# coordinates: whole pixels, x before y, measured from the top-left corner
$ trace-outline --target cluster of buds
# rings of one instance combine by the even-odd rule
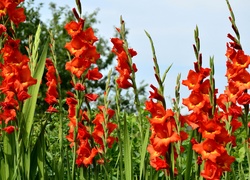
[[[47,80],[46,85],[48,88],[46,94],[45,100],[49,105],[47,112],[51,112],[50,113],[54,112],[58,112],[58,110],[54,107],[52,106],[58,103],[58,90],[57,92],[58,83],[60,83],[60,78],[58,79],[56,74],[56,70],[53,63],[51,59],[47,58],[46,60],[46,64],[47,72],[45,76],[46,80]]]

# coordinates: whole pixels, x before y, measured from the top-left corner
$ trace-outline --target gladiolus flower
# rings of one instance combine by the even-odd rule
[[[103,75],[99,72],[98,68],[96,68],[98,67],[94,68],[90,70],[88,70],[87,78],[90,80],[97,80],[101,79]]]
[[[0,36],[5,32],[7,31],[6,27],[2,24],[0,24]]]
[[[76,89],[74,90],[80,91],[84,91],[86,89],[84,85],[80,83],[76,83],[74,88]]]
[[[189,110],[193,110],[194,112],[199,113],[200,111],[203,107],[205,103],[205,101],[202,94],[198,92],[192,91],[189,97],[185,99],[183,99],[183,104],[188,107]]]
[[[149,98],[155,99],[160,101],[163,102],[164,98],[161,94],[159,94],[158,90],[155,86],[151,84],[150,87],[155,91],[153,92],[150,91],[150,95]]]
[[[91,164],[92,164],[93,159],[96,155],[98,152],[99,151],[95,148],[91,148],[88,141],[86,141],[80,145],[78,150],[77,151],[77,155],[78,155],[76,160],[76,164],[79,166],[84,165],[86,167],[87,167]]]
[[[4,131],[9,134],[13,133],[16,128],[13,126],[8,126],[2,129],[4,130]]]
[[[84,20],[82,19],[81,18],[79,22],[72,21],[66,24],[65,27],[65,28],[70,36],[73,37],[79,34],[80,34],[80,32],[84,29],[82,29],[84,24]]]
[[[202,159],[205,160],[209,159],[211,161],[215,163],[216,163],[216,158],[222,154],[225,150],[225,148],[221,145],[220,145],[214,140],[210,139],[206,139],[206,140],[199,144],[194,144],[193,146],[193,150],[194,150],[198,153],[202,155]]]
[[[89,94],[85,94],[85,97],[88,99],[86,100],[92,101],[96,101],[99,96],[96,94],[91,93]]]
[[[16,9],[12,8],[9,8],[8,10],[8,14],[11,21],[17,26],[19,25],[19,23],[23,22],[27,19],[26,18],[24,11],[24,8],[14,8]]]
[[[202,132],[202,136],[203,138],[214,139],[216,135],[221,133],[222,126],[221,128],[221,126],[218,121],[217,123],[216,120],[209,120],[209,121],[201,123],[201,125],[199,131],[201,134]]]
[[[83,73],[90,67],[91,63],[90,61],[89,63],[89,61],[79,57],[76,57],[71,60],[72,61],[66,62],[66,64],[65,69],[69,71],[73,74],[78,78],[80,78]]]
[[[222,174],[222,170],[223,169],[219,168],[217,164],[213,162],[208,160],[208,161],[205,162],[204,170],[202,171],[201,172],[201,177],[202,175],[205,179],[209,180],[207,179],[212,180],[219,180]]]

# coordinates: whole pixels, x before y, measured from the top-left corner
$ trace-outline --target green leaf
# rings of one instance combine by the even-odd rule
[[[187,158],[186,167],[185,176],[185,180],[189,180],[190,179],[192,163],[193,154],[192,145],[191,141],[189,142],[188,151]],[[192,131],[190,136],[190,140],[192,139],[194,135],[194,131]]]
[[[34,119],[34,115],[35,109],[37,105],[36,102],[37,102],[37,98],[40,86],[40,83],[43,75],[46,57],[47,57],[48,43],[49,38],[44,46],[43,51],[41,55],[33,76],[37,81],[36,85],[34,85],[30,87],[28,92],[31,96],[32,97],[25,101],[23,108],[23,112],[24,120],[22,126],[24,127],[22,130],[24,134],[24,143],[26,147],[27,148],[30,142],[29,142],[31,130],[33,123]]]
[[[143,143],[142,148],[141,155],[140,170],[140,179],[142,179],[142,173],[144,168],[145,162],[144,162],[145,160],[147,147],[148,143],[150,128],[149,124],[148,127],[149,128],[147,128]]]
[[[4,133],[3,140],[3,149],[4,157],[4,161],[0,161],[3,162],[4,162],[3,170],[6,178],[7,179],[10,177],[12,177],[14,173],[14,165],[13,160],[14,152],[13,145],[15,145],[14,136],[14,134],[10,134]],[[2,170],[2,167],[1,168]]]
[[[240,148],[238,152],[238,157],[236,158],[237,162],[241,163],[242,162],[243,162],[246,156],[244,155],[246,154],[245,147],[244,146]]]
[[[34,75],[34,71],[37,64],[38,54],[38,49],[40,42],[40,40],[41,28],[40,23],[37,28],[37,30],[35,36],[34,43],[32,47],[32,53],[30,61],[30,64],[31,74]]]
[[[126,180],[131,180],[132,178],[132,163],[131,158],[132,160],[131,155],[131,142],[129,136],[128,128],[127,126],[126,117],[124,117],[124,158],[125,170],[125,174]]]
[[[166,70],[164,73],[161,81],[163,82],[161,83],[164,83],[167,73],[168,73],[172,66],[172,63]]]
[[[45,162],[45,149],[44,134],[44,130],[43,130],[38,139],[37,144],[38,142],[37,147],[38,145],[37,150],[37,155],[38,153],[37,158],[38,168],[39,178],[41,179],[45,179],[44,160]]]

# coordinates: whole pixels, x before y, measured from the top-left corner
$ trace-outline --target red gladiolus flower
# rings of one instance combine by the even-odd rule
[[[89,80],[97,80],[101,79],[103,75],[99,72],[98,67],[97,67],[95,68],[94,68],[90,70],[88,70],[87,77]]]
[[[9,134],[13,133],[16,128],[13,126],[8,126],[2,129],[4,130],[4,131]]]
[[[237,102],[241,105],[246,105],[250,104],[250,95],[247,93],[243,93],[237,100]]]
[[[117,64],[116,69],[119,73],[119,76],[117,80],[116,81],[118,85],[119,88],[127,89],[134,86],[133,85],[131,79],[131,75],[132,71],[137,73],[137,69],[135,64],[129,61],[129,58],[131,58],[136,55],[137,55],[137,52],[130,48],[129,50],[128,48],[128,52],[125,51],[123,47],[123,40],[122,40],[118,38],[112,38],[111,41],[113,44],[112,52],[116,54],[117,55],[117,59],[118,65]]]
[[[229,83],[228,81],[228,86],[227,86],[225,91],[224,92],[228,97],[228,101],[231,102],[236,103],[236,101],[238,98],[242,93],[243,92],[239,90],[239,87],[237,87],[235,82],[234,81],[230,81]]]
[[[185,99],[183,99],[183,105],[187,106],[189,110],[193,110],[193,112],[198,113],[199,113],[202,108],[204,107],[205,103],[205,101],[202,94],[199,92],[192,91],[189,97]]]
[[[213,162],[208,160],[208,161],[205,162],[204,170],[201,172],[201,176],[202,176],[207,180],[220,180],[220,178],[222,174],[222,169],[218,167],[218,165],[217,164]]]
[[[167,121],[172,120],[174,115],[173,111],[171,109],[167,109],[166,111],[165,109],[165,112],[163,116],[155,116],[149,120],[151,125],[160,124],[161,124],[161,125]]]
[[[227,42],[227,50],[225,55],[227,55],[225,56],[231,60],[235,57],[236,53],[235,49],[231,47],[230,46]]]
[[[89,45],[83,42],[82,39],[78,36],[74,37],[73,38],[69,43],[66,43],[65,47],[70,53],[76,57],[80,57],[86,49],[88,49],[87,45],[88,47]]]
[[[2,24],[0,24],[0,36],[5,32],[7,31],[6,27]]]
[[[80,91],[84,91],[86,89],[84,85],[80,83],[76,83],[74,87],[76,89],[74,90]]]
[[[57,109],[53,107],[53,105],[58,103],[58,94],[57,87],[59,82],[60,84],[60,78],[56,76],[56,70],[53,64],[52,60],[48,59],[46,59],[46,67],[48,71],[47,72],[45,77],[47,81],[46,84],[48,88],[46,94],[45,100],[49,105],[49,109],[48,107],[47,112],[51,112],[50,113],[54,112],[58,112],[58,110]]]
[[[183,80],[182,83],[183,85],[187,86],[189,90],[194,89],[198,89],[199,87],[199,83],[201,79],[199,79],[199,73],[196,72],[192,70],[190,70],[187,77],[187,80]]]
[[[161,94],[159,94],[158,90],[155,86],[151,84],[150,87],[155,91],[153,92],[150,91],[149,90],[150,94],[149,98],[158,100],[162,102],[163,102],[164,98]]]
[[[76,164],[79,166],[84,165],[86,167],[88,167],[91,163],[92,165],[93,158],[97,155],[98,151],[96,148],[92,148],[91,150],[91,148],[88,141],[87,140],[85,141],[80,145],[78,150],[77,151],[77,155],[78,155],[76,160]]]
[[[227,129],[226,131],[225,127],[222,127],[221,131],[220,129],[221,132],[215,136],[214,140],[219,144],[220,144],[225,147],[227,143],[232,142],[233,138],[229,135]]]
[[[18,23],[24,22],[26,19],[26,17],[24,12],[24,8],[8,8],[8,14],[11,21],[17,26],[20,24]]]
[[[114,45],[112,49],[112,53],[113,52],[118,55],[120,53],[124,51],[123,46],[123,41],[121,39],[117,38],[111,38],[111,41]]]
[[[51,105],[50,105],[48,109],[47,108],[46,112],[51,113],[55,113],[60,112],[58,110]]]
[[[168,169],[169,167],[169,165],[167,164],[165,159],[162,159],[160,158],[161,154],[159,152],[155,151],[155,150],[152,145],[148,145],[147,149],[150,155],[150,165],[158,171],[158,170],[163,169]]]
[[[83,35],[82,35],[84,42],[88,42],[86,43],[93,45],[98,39],[94,34],[94,32],[92,28],[90,27],[88,28],[84,31],[83,30]]]
[[[250,89],[250,74],[246,69],[242,69],[241,71],[237,73],[237,75],[233,78],[232,79],[234,82],[235,80],[235,84],[239,89],[241,91],[243,91],[247,89]]]
[[[37,83],[37,80],[32,77],[31,78],[31,73],[29,67],[27,66],[23,66],[21,70],[23,72],[19,74],[20,80],[21,83],[24,89],[28,87]]]
[[[102,111],[101,113],[97,114],[94,120],[92,121],[95,126],[94,130],[92,134],[93,137],[95,142],[101,146],[101,150],[104,150],[104,143],[103,141],[105,140],[108,146],[108,148],[111,148],[113,144],[117,139],[117,138],[110,136],[113,131],[117,128],[117,124],[110,122],[107,121],[109,120],[110,120],[114,114],[115,113],[114,110],[110,109],[107,109],[105,113],[107,113],[108,117],[108,120],[107,119],[105,123],[104,114],[103,115],[105,108],[106,107],[102,106],[97,107]],[[107,137],[104,136],[104,132],[105,128],[107,132]]]
[[[17,99],[20,101],[23,101],[31,97],[26,91],[22,90],[23,91],[19,91],[17,95]]]
[[[5,1],[1,1],[0,4],[0,19],[1,17],[6,15],[7,7],[10,3],[11,2]]]
[[[202,135],[203,138],[214,139],[216,135],[221,133],[221,128],[222,130],[221,124],[215,120],[209,120],[209,121],[201,123],[201,125],[199,129],[199,132],[203,134]]]
[[[66,24],[65,27],[65,28],[70,36],[73,37],[81,33],[79,32],[82,32],[84,23],[84,22],[83,18],[82,20],[81,18],[79,22],[72,21]]]
[[[153,144],[154,149],[158,151],[158,152],[162,152],[167,151],[170,143],[179,141],[180,140],[181,140],[180,136],[174,130],[176,127],[174,119],[170,121],[163,124],[164,125],[156,124],[158,125],[153,125],[153,129],[154,133],[153,132],[150,139],[152,146]]]
[[[99,96],[97,95],[99,94],[95,94],[91,93],[89,94],[85,94],[85,98],[86,96],[87,100],[92,101],[96,101]]]
[[[133,83],[132,85],[130,78],[131,79],[129,71],[126,69],[124,71],[120,71],[120,75],[116,81],[118,85],[119,88],[128,89],[128,88],[133,87]]]
[[[234,119],[231,120],[232,132],[232,133],[236,131],[234,130],[237,130],[240,126],[241,128],[242,124],[239,120],[234,118]]]
[[[250,61],[250,56],[244,54],[244,51],[240,50],[238,50],[236,54],[232,60],[233,66],[238,71],[242,69],[244,69],[248,68]]]
[[[83,73],[90,67],[91,63],[90,61],[89,63],[89,61],[79,57],[76,57],[71,60],[72,61],[66,62],[66,64],[65,69],[69,71],[73,74],[78,78],[80,78]]]
[[[149,100],[151,101],[146,101],[145,104],[146,108],[145,109],[151,113],[152,117],[152,118],[157,117],[162,117],[164,116],[166,112],[162,104],[159,102],[156,103],[152,101],[152,99]]]
[[[228,155],[228,154],[225,150],[225,152],[220,155],[222,156],[217,157],[217,162],[216,164],[224,171],[230,171],[230,167],[233,162],[235,161],[235,157]]]
[[[221,145],[215,142],[217,141],[210,139],[206,139],[206,140],[199,144],[194,144],[193,146],[193,150],[194,150],[198,153],[202,155],[202,159],[205,160],[209,159],[211,161],[215,163],[216,163],[216,158],[220,156],[225,150],[225,148]]]

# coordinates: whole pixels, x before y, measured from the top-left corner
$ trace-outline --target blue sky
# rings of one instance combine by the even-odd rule
[[[90,13],[99,8],[97,19],[101,22],[95,26],[99,29],[97,36],[101,36],[109,39],[113,36],[115,27],[119,27],[120,15],[125,20],[126,26],[129,30],[128,42],[130,46],[139,53],[133,60],[137,64],[138,70],[137,74],[138,82],[144,79],[146,83],[157,85],[154,79],[152,55],[149,41],[143,30],[146,30],[151,36],[154,42],[161,72],[163,73],[168,66],[173,63],[172,67],[165,82],[165,96],[173,97],[176,78],[177,74],[181,73],[182,79],[186,79],[189,69],[193,69],[193,63],[195,60],[192,45],[194,43],[193,32],[197,24],[199,28],[201,44],[201,51],[203,55],[203,67],[209,67],[209,57],[214,55],[215,65],[215,72],[216,86],[222,93],[226,84],[225,73],[225,63],[226,59],[224,55],[226,49],[227,33],[233,33],[229,19],[228,21],[229,13],[225,0],[159,0],[155,1],[145,0],[128,0],[124,1],[112,0],[88,0],[82,1],[82,7],[83,11]],[[230,2],[235,14],[237,24],[241,35],[241,42],[246,53],[250,55],[250,25],[249,21],[250,17],[250,0],[231,0]],[[49,14],[46,7],[50,0],[45,0],[41,1],[37,0],[37,2],[43,2],[45,6],[42,10],[42,17],[44,20],[49,18]],[[69,5],[70,8],[75,7],[75,0],[70,1],[54,0],[53,2],[59,5]],[[181,86],[181,93],[183,98],[186,98],[189,94],[186,87]]]

